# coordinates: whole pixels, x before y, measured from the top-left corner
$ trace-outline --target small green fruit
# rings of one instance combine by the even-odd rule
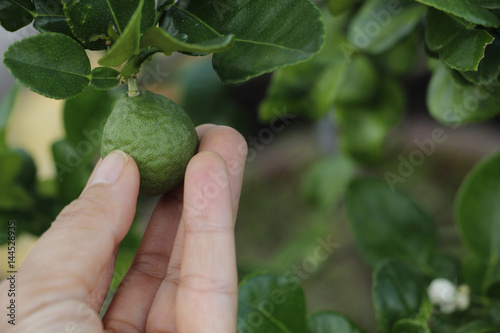
[[[126,95],[122,96],[117,102],[105,125],[102,140],[101,153],[103,158],[112,151],[119,149],[131,155],[139,168],[140,178],[140,194],[146,196],[153,196],[165,193],[182,183],[188,162],[197,151],[198,147],[198,137],[194,126],[190,119],[183,109],[166,97],[147,91],[141,91],[139,95],[130,97]]]

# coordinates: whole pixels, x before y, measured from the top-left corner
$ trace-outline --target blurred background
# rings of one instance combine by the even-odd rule
[[[436,129],[442,129],[447,139],[441,143],[404,177],[394,186],[406,192],[439,223],[439,252],[445,254],[463,254],[453,219],[453,203],[456,191],[464,176],[479,159],[500,149],[498,121],[458,128],[448,128],[434,121],[426,108],[426,93],[431,74],[422,44],[422,30],[414,33],[404,37],[397,45],[413,54],[410,60],[402,56],[374,58],[372,63],[378,73],[372,85],[379,86],[381,81],[391,76],[392,84],[383,84],[389,96],[404,95],[401,105],[402,112],[390,126],[380,129],[377,122],[346,127],[345,119],[329,112],[319,116],[308,115],[309,104],[301,104],[301,109],[290,110],[299,101],[292,101],[283,107],[268,107],[274,78],[270,73],[241,84],[225,86],[221,84],[211,65],[210,57],[193,57],[177,54],[168,58],[158,55],[145,65],[139,77],[142,88],[165,95],[185,108],[195,124],[212,123],[232,126],[247,138],[250,153],[247,164],[236,230],[239,276],[263,270],[299,277],[305,290],[309,312],[325,309],[341,311],[367,330],[373,331],[376,326],[371,299],[371,268],[361,259],[354,246],[349,228],[344,218],[341,195],[346,182],[355,174],[372,175],[386,180],[387,172],[398,174],[402,165],[419,147],[417,143],[430,139]],[[97,129],[109,113],[114,99],[125,91],[123,86],[108,92],[87,91],[72,101],[57,101],[40,96],[23,87],[17,87],[5,66],[0,63],[0,96],[3,100],[16,89],[14,108],[6,127],[6,146],[22,154],[22,164],[18,171],[16,196],[0,188],[0,217],[5,221],[16,219],[18,227],[18,258],[19,262],[62,208],[80,193],[99,155],[99,146],[93,145],[83,158],[72,154],[82,140],[93,141],[87,136],[72,138],[69,132],[79,116],[89,120],[86,129]],[[140,240],[157,198],[140,198],[134,226],[121,247],[113,283],[115,289],[126,271]],[[4,52],[9,44],[35,32],[31,26],[12,34],[0,29],[0,52]],[[329,18],[328,42],[338,46],[342,40],[334,34],[338,21]],[[383,58],[397,66],[400,59],[406,61],[397,75],[384,62],[377,62]],[[352,81],[361,78],[371,70],[361,66],[359,72],[351,73]],[[326,258],[317,256],[318,248],[324,248],[327,243],[333,244]],[[294,86],[289,95],[300,94],[302,87]],[[89,51],[92,59],[97,60],[101,54]],[[91,110],[79,108],[83,104],[92,106]],[[8,163],[4,155],[0,168]],[[274,75],[287,76],[286,70]],[[367,101],[367,109],[371,108],[372,99]],[[285,116],[287,111],[293,111],[294,116]],[[71,172],[63,172],[72,163]],[[364,87],[357,85],[354,90]]]

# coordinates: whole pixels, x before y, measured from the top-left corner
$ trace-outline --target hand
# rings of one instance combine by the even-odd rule
[[[93,332],[213,332],[220,333],[236,331],[237,302],[237,279],[234,238],[234,228],[247,149],[244,139],[234,130],[223,126],[204,125],[197,128],[200,139],[199,153],[189,162],[183,187],[163,196],[157,204],[135,257],[102,320],[98,314],[110,285],[119,244],[127,233],[134,217],[139,185],[138,169],[132,158],[121,152],[114,152],[99,163],[80,197],[65,208],[31,251],[19,269],[16,279],[16,326],[9,325],[4,314],[0,324],[0,332]],[[7,297],[8,284],[4,282],[0,286],[0,301],[4,310],[9,301]]]

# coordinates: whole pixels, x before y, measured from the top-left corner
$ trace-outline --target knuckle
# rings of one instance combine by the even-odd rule
[[[170,259],[170,255],[156,252],[145,252],[137,256],[130,268],[132,274],[144,275],[154,280],[162,280],[165,276],[165,271]]]

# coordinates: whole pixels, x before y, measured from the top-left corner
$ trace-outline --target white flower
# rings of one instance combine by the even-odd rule
[[[446,279],[439,278],[432,281],[427,290],[430,300],[432,304],[438,306],[441,312],[447,314],[454,313],[452,312],[465,310],[469,307],[470,299],[470,288],[466,285],[461,285],[458,289],[453,283]]]

